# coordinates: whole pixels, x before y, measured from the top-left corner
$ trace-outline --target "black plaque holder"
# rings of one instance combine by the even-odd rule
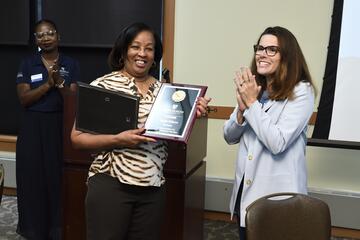
[[[123,131],[136,128],[138,120],[138,111],[140,98],[136,96],[120,92],[118,92],[95,86],[80,82],[78,82],[78,89],[76,97],[76,129],[85,132],[96,134],[117,134]]]

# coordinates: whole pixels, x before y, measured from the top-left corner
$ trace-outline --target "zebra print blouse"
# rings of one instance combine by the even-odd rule
[[[135,148],[119,148],[100,152],[95,154],[95,158],[89,169],[89,178],[97,173],[104,173],[116,178],[122,183],[140,186],[161,186],[165,181],[163,174],[163,167],[168,156],[167,149],[167,142],[159,140],[155,143],[144,143],[140,144]],[[139,94],[133,78],[131,79],[119,72],[113,72],[97,79],[90,84],[92,85],[111,90],[123,92],[139,96],[140,98],[138,118],[138,128],[143,127],[162,83],[157,81],[151,85],[145,97]]]

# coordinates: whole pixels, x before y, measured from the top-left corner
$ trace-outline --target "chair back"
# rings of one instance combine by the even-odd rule
[[[4,168],[2,164],[0,162],[0,205],[1,203],[3,193],[4,179]]]
[[[331,224],[330,213],[328,205],[320,199],[297,193],[277,193],[262,197],[255,201],[247,207],[247,212],[245,217],[247,240],[321,240],[329,240],[331,236]]]

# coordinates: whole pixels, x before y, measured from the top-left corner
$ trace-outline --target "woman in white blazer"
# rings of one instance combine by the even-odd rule
[[[306,136],[307,124],[313,111],[315,89],[304,57],[297,41],[293,34],[283,27],[268,27],[260,36],[254,48],[254,57],[250,68],[243,68],[236,73],[235,80],[237,105],[230,117],[224,125],[224,138],[228,144],[239,144],[234,185],[230,206],[231,215],[236,215],[240,226],[239,231],[241,240],[245,239],[245,221],[246,207],[257,199],[265,195],[277,192],[290,192],[307,193],[307,175],[305,158]]]

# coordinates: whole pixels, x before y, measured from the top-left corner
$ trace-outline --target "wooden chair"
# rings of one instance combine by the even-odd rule
[[[2,164],[0,164],[0,205],[1,203],[3,191],[4,181],[4,168]]]
[[[319,199],[302,194],[292,193],[277,193],[275,194],[267,195],[255,201],[247,207],[247,213],[245,217],[247,240],[329,240],[331,236],[331,223],[329,207],[326,203]]]

